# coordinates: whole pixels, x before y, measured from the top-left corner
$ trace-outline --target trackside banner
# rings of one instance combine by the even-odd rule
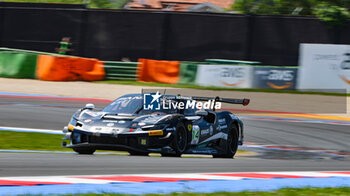
[[[253,67],[249,66],[229,65],[199,65],[197,70],[196,83],[201,86],[211,86],[224,87],[247,88],[252,88],[252,77]]]
[[[350,92],[350,45],[319,44],[301,44],[300,49],[300,53],[299,62],[300,66],[298,74],[299,75],[298,80],[297,89],[335,89],[346,89]]]
[[[260,89],[272,89],[285,90],[293,90],[296,88],[297,68],[289,68],[269,67],[254,67],[253,76],[253,88]]]

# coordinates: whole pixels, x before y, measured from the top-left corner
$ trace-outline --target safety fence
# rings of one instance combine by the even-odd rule
[[[107,61],[103,61],[87,58],[34,51],[4,48],[0,48],[0,77],[23,78],[30,78],[51,81],[69,81],[82,80],[86,81],[105,80],[112,80],[135,81],[152,82],[174,84],[181,84],[207,86],[229,87],[240,88],[263,88],[286,89],[295,89],[295,80],[297,73],[296,68],[290,67],[271,67],[261,66],[259,62],[233,60],[213,59],[206,59],[205,62],[179,61],[163,61],[148,59],[141,59],[137,62]]]
[[[42,80],[57,81],[66,81],[83,80],[87,81],[104,80],[116,80],[150,82],[173,84],[181,84],[214,87],[243,88],[287,90],[307,90],[316,89],[316,91],[329,91],[350,89],[350,46],[346,45],[312,44],[301,44],[301,50],[300,67],[283,67],[262,65],[258,62],[217,59],[207,59],[203,62],[185,61],[164,61],[148,59],[141,59],[137,62],[107,61],[102,61],[95,59],[86,58],[33,51],[0,48],[0,77],[23,78],[34,78]]]
[[[121,80],[136,81],[137,75],[138,70],[139,70],[137,62],[132,62],[104,61],[104,67],[106,74],[105,79],[110,80]]]

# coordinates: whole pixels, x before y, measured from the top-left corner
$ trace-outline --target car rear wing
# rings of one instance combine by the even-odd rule
[[[250,103],[250,99],[245,99],[247,98],[241,99],[224,98],[216,97],[192,97],[193,100],[200,101],[205,101],[214,100],[215,102],[219,102],[233,104],[243,104],[241,105],[246,106]]]

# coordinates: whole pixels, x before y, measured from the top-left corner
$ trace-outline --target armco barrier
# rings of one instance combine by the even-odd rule
[[[7,51],[1,51],[0,54],[0,77],[21,78],[35,78],[35,72],[37,59],[37,55],[33,54],[22,53]]]
[[[172,84],[177,83],[179,79],[180,63],[181,62],[175,61],[162,61],[146,59],[139,59],[140,64],[138,65],[139,67],[138,81],[151,82],[156,82]]]
[[[106,75],[105,79],[112,80],[123,80],[136,81],[138,69],[138,62],[128,62],[108,61],[104,61],[104,66],[106,74]]]
[[[36,77],[41,80],[54,81],[70,81],[81,80],[90,81],[101,80],[105,78],[105,73],[102,62],[95,59],[90,59],[74,57],[55,56],[45,55],[39,55],[38,58],[36,73]]]

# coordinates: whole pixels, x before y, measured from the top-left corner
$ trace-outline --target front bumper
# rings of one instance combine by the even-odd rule
[[[63,147],[72,148],[84,148],[88,147],[103,150],[122,150],[147,151],[148,148],[161,148],[170,144],[173,138],[172,133],[160,130],[142,131],[122,133],[117,134],[113,133],[99,133],[86,131],[79,128],[76,127],[68,129],[66,127],[63,132],[66,132],[69,136],[71,140],[71,145],[63,145]]]

